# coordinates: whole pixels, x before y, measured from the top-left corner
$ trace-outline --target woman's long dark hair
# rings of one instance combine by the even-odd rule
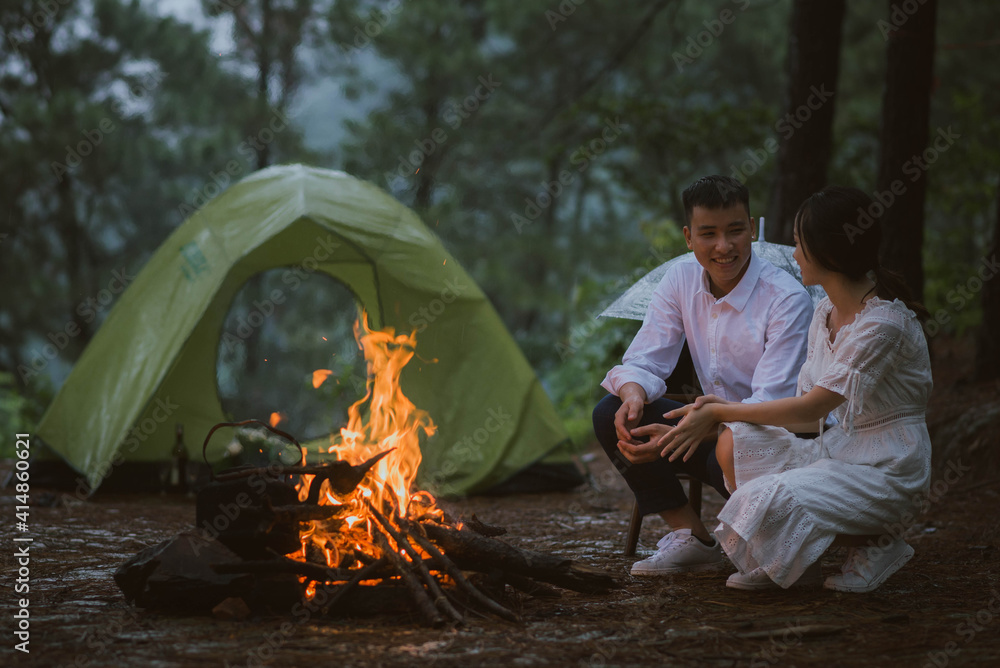
[[[856,187],[828,186],[805,200],[796,214],[794,228],[799,238],[804,256],[825,268],[845,275],[852,280],[858,280],[870,274],[875,282],[873,289],[877,297],[888,300],[899,299],[923,321],[929,315],[923,305],[914,300],[911,292],[900,274],[884,266],[880,261],[880,251],[882,239],[881,219],[882,205],[874,206],[874,199]],[[877,209],[879,215],[873,215],[873,209]]]

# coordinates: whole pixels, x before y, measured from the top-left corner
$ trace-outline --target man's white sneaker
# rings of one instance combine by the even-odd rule
[[[648,558],[635,563],[631,569],[631,576],[654,576],[694,571],[712,570],[718,568],[724,561],[718,541],[713,537],[714,545],[706,546],[698,538],[693,536],[690,529],[680,529],[669,533],[657,543],[658,551]]]
[[[914,553],[914,549],[902,540],[896,540],[884,549],[876,547],[849,548],[846,562],[842,567],[842,574],[828,577],[823,584],[825,588],[837,591],[855,593],[865,593],[873,591],[910,560]]]
[[[782,589],[779,585],[771,580],[767,573],[760,567],[746,574],[738,572],[731,574],[727,580],[727,587],[743,590],[753,590]],[[821,571],[819,563],[814,563],[807,568],[792,587],[800,587],[819,586],[822,580]]]

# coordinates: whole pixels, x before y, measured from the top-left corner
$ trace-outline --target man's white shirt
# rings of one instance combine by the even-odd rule
[[[791,275],[752,253],[746,273],[730,293],[718,300],[711,294],[707,273],[691,253],[670,266],[654,292],[642,326],[623,357],[623,363],[610,370],[600,385],[616,396],[627,382],[637,382],[645,391],[648,403],[657,399],[667,391],[664,379],[673,372],[686,339],[704,393],[717,395],[729,401],[761,402],[795,395],[797,378],[806,356],[808,330],[813,311],[812,301],[803,286]],[[671,389],[677,392],[687,391],[680,387]]]

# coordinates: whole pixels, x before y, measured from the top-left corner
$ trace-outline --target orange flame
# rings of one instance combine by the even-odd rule
[[[332,435],[328,453],[335,453],[338,459],[357,465],[383,452],[391,451],[375,464],[358,487],[347,495],[334,493],[327,481],[323,481],[318,496],[320,505],[341,506],[329,521],[312,521],[300,532],[301,550],[289,556],[301,560],[309,560],[311,549],[313,559],[324,559],[331,568],[337,566],[341,558],[360,552],[372,556],[380,555],[372,534],[376,524],[367,507],[367,502],[381,510],[387,504],[402,516],[441,515],[434,497],[426,491],[411,492],[422,457],[419,445],[420,434],[433,435],[437,429],[427,412],[419,409],[401,392],[400,377],[403,369],[415,354],[416,333],[397,335],[393,327],[378,331],[370,329],[363,313],[355,327],[355,334],[367,362],[368,373],[365,395],[349,408],[347,425],[341,429],[339,435]],[[298,485],[300,502],[307,500],[314,475],[305,474]],[[322,369],[313,372],[313,387],[318,387],[333,372]]]
[[[270,416],[269,423],[271,427],[276,427],[285,417],[279,412],[272,412]]]
[[[318,369],[313,371],[312,378],[312,383],[314,388],[319,388],[328,377],[333,374],[332,370],[326,369]]]

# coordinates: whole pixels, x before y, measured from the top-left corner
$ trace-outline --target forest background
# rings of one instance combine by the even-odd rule
[[[749,185],[753,216],[765,216],[767,240],[790,243],[790,218],[804,197],[828,183],[860,186],[885,206],[887,254],[932,313],[925,329],[931,343],[959,335],[976,342],[975,380],[1000,378],[1000,284],[996,257],[1000,228],[1000,4],[973,0],[925,1],[687,0],[550,1],[180,0],[157,2],[102,0],[4,0],[0,5],[0,297],[0,433],[30,432],[120,294],[168,235],[192,213],[240,178],[268,165],[297,162],[344,171],[375,183],[415,210],[488,295],[581,445],[590,441],[589,415],[605,371],[617,363],[640,323],[596,317],[613,298],[656,265],[683,251],[681,190],[710,172],[735,176]],[[218,376],[224,406],[236,419],[282,412],[291,432],[309,438],[340,427],[346,405],[359,397],[364,370],[350,331],[357,313],[347,289],[317,277],[291,294],[248,336],[225,336],[219,347]],[[236,334],[282,275],[278,270],[251,279],[229,311],[224,332]],[[329,367],[343,382],[312,389],[311,373]]]

